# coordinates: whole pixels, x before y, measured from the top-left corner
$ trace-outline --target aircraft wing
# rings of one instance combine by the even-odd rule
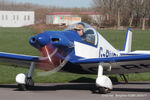
[[[39,58],[40,57],[35,56],[23,55],[19,54],[21,55],[17,54],[9,53],[0,52],[0,64],[5,64],[17,66],[23,66],[30,67],[28,66],[32,63],[30,62],[38,62]]]
[[[99,63],[101,63],[101,65],[102,63],[104,70],[105,68],[104,73],[109,74],[120,73],[118,74],[126,73],[141,72],[150,72],[150,54],[141,54],[139,55],[125,56],[113,57],[105,58],[101,58],[85,59],[80,59],[71,61],[72,63],[77,64],[97,64],[97,67],[92,67],[88,69],[96,70],[98,67]]]

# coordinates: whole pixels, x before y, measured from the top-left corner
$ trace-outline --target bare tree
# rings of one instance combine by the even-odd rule
[[[135,13],[134,17],[136,15],[137,16],[136,19],[140,22],[139,25],[141,28],[142,26],[142,30],[145,30],[146,22],[146,17],[147,19],[150,14],[150,10],[149,12],[150,6],[150,0],[135,0]]]
[[[49,9],[47,8],[38,8],[40,9],[36,9],[35,12],[35,18],[36,22],[34,23],[38,24],[42,24],[40,23],[45,24],[46,22],[46,15],[48,15],[49,11]]]
[[[129,27],[131,27],[133,22],[134,17],[136,10],[136,1],[138,0],[126,0],[126,5],[127,15],[129,19],[128,18],[129,22]]]
[[[121,0],[116,0],[115,3],[115,5],[114,5],[117,15],[116,13],[117,17],[117,26],[119,29],[120,25],[121,20],[120,22],[121,19],[120,17],[121,7]]]
[[[96,12],[100,12],[100,14],[106,14],[107,15],[109,20],[105,21],[105,25],[107,22],[110,26],[112,24],[112,20],[109,19],[112,19],[114,16],[113,12],[114,10],[114,0],[93,0],[93,8],[94,8]],[[100,20],[96,19],[99,21],[102,21]],[[100,23],[102,22],[97,22]]]
[[[121,17],[124,5],[126,1],[127,0],[93,0],[93,6],[98,10],[96,11],[104,12],[106,15],[106,12],[109,16],[109,20],[110,19],[114,18],[116,22],[117,27],[120,28],[121,24]],[[111,20],[110,21],[111,23]]]
[[[146,21],[146,17],[148,17],[150,6],[150,0],[142,0],[141,5],[141,10],[142,24],[142,30],[145,30],[145,26],[146,22],[144,21]]]
[[[118,29],[121,25],[127,25],[127,24],[131,27],[133,23],[134,20],[134,24],[136,21],[136,25],[140,25],[144,31],[146,23],[146,18],[150,16],[150,0],[93,0],[93,7],[97,10],[95,11],[107,13],[109,14],[109,19],[113,18],[115,19],[115,23],[113,24],[117,25]]]

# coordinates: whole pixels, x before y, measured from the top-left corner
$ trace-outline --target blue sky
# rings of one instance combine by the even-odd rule
[[[90,7],[92,2],[92,0],[7,0],[9,1],[19,3],[24,3],[28,2],[29,3],[38,4],[50,6],[66,7],[71,7],[69,8],[74,7]]]

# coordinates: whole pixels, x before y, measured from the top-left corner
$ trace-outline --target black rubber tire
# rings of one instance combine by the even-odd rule
[[[32,78],[27,78],[26,81],[26,85],[29,87],[33,87],[34,86],[34,82]]]
[[[27,90],[27,86],[24,84],[18,84],[18,89],[21,91],[26,91]]]
[[[98,88],[100,94],[105,94],[110,93],[110,89],[103,87],[99,87],[101,88]]]
[[[18,89],[21,91],[26,91],[32,89],[34,86],[34,80],[33,82],[32,78],[27,78],[26,80],[26,84],[18,84]]]

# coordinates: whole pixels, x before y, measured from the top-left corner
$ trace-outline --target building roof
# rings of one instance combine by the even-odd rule
[[[78,14],[83,15],[98,15],[100,13],[96,12],[80,12],[76,13],[70,12],[52,12],[47,15],[74,15]]]

